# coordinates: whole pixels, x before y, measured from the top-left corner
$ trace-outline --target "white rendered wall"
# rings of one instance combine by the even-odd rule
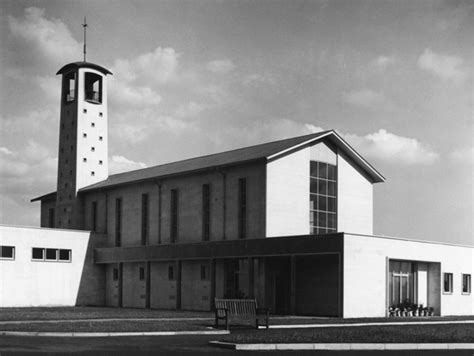
[[[89,68],[79,68],[78,73],[78,87],[77,124],[76,177],[76,191],[86,186],[99,182],[108,178],[108,127],[107,120],[108,116],[107,105],[107,76],[96,70]],[[93,73],[102,77],[102,103],[98,104],[89,102],[85,100],[84,86],[85,80],[85,73]],[[82,161],[84,157],[88,160],[86,162]],[[94,147],[94,152],[90,149]],[[85,133],[87,137],[82,136]],[[102,136],[102,140],[98,139]],[[98,163],[102,160],[102,164]],[[90,174],[94,171],[94,175]]]
[[[90,232],[54,229],[0,226],[0,245],[15,246],[15,260],[0,259],[0,307],[54,306],[75,306],[77,298],[87,249],[90,237]],[[71,262],[47,261],[32,261],[32,247],[63,249],[71,249]]]
[[[428,284],[439,286],[438,291],[441,296],[440,315],[474,315],[474,303],[473,294],[465,295],[461,294],[461,273],[471,274],[471,279],[474,272],[474,248],[441,244],[429,243],[391,238],[348,234],[344,234],[344,299],[343,313],[345,318],[358,317],[386,317],[387,303],[387,259],[408,260],[422,262],[433,262],[441,264],[440,281],[432,281]],[[444,294],[442,290],[442,280],[444,272],[453,273],[453,294]]]
[[[292,235],[300,235],[309,234],[310,227],[309,224],[309,174],[310,148],[305,148],[267,163],[266,206],[266,236],[270,237]]]
[[[373,234],[373,188],[372,184],[355,165],[348,160],[344,154],[338,152],[338,172],[337,195],[337,232],[357,233],[371,235]]]

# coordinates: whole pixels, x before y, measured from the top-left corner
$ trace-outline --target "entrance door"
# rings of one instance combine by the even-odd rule
[[[414,294],[410,287],[410,275],[401,273],[393,273],[392,282],[391,304],[396,306],[405,302],[413,302],[412,298],[409,297]]]

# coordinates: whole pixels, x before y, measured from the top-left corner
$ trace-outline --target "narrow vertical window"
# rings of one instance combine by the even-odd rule
[[[93,232],[97,231],[97,213],[98,215],[97,208],[97,203],[95,200],[91,205],[91,228]]]
[[[48,208],[48,227],[53,228],[55,227],[55,210],[54,208],[50,208],[49,210]]]
[[[145,279],[145,269],[143,267],[139,267],[139,280],[141,280],[141,281]]]
[[[238,235],[241,240],[247,237],[247,182],[245,178],[240,178],[238,181]]]
[[[174,266],[170,265],[168,267],[168,280],[174,280]]]
[[[122,217],[122,200],[121,198],[117,198],[115,204],[115,246],[120,248],[121,244],[121,237]]]
[[[149,227],[149,198],[148,194],[142,194],[142,210],[141,215],[142,213],[141,230],[141,244],[143,245],[147,245],[148,241]]]
[[[102,78],[100,75],[93,73],[85,73],[85,100],[95,103],[102,103]]]
[[[203,241],[208,241],[210,238],[210,185],[208,184],[203,184],[202,189],[202,237]]]
[[[75,100],[75,81],[76,81],[75,77],[75,73],[70,73],[64,76],[64,85],[63,83],[64,89],[64,100],[67,102],[71,102]]]
[[[113,279],[114,281],[118,281],[119,277],[119,272],[117,268],[114,268],[113,271]]]
[[[170,241],[171,243],[175,243],[177,241],[178,237],[178,190],[176,189],[172,189],[171,191],[170,202],[170,211],[171,215],[170,228]]]
[[[443,285],[443,289],[444,293],[452,293],[453,291],[453,274],[451,273],[444,273],[443,280],[444,281]]]
[[[469,274],[462,274],[462,293],[465,294],[470,294],[471,292],[471,275]]]

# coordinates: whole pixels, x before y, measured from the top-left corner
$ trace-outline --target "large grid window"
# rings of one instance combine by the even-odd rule
[[[117,198],[115,202],[115,246],[120,248],[121,244],[121,238],[122,218],[122,200],[121,198]]]
[[[208,241],[210,238],[210,202],[211,204],[210,197],[210,185],[205,183],[202,187],[202,237],[203,241]]]
[[[244,178],[240,178],[238,181],[238,237],[241,239],[245,239],[247,236],[247,180]]]
[[[322,234],[337,232],[337,167],[328,163],[312,161],[310,163],[310,230],[312,234]]]
[[[173,243],[177,242],[178,236],[178,191],[177,189],[173,189],[171,190],[170,201],[171,221],[170,228],[170,242]]]
[[[148,242],[149,226],[149,198],[148,194],[142,194],[142,216],[141,237],[141,244],[145,246]]]
[[[462,274],[462,293],[465,294],[470,294],[471,292],[471,275],[469,274]]]
[[[13,246],[5,246],[1,245],[0,248],[0,259],[8,259],[12,260],[15,259],[15,247]]]
[[[453,291],[453,274],[451,273],[444,273],[443,276],[443,292],[446,293],[452,293]]]

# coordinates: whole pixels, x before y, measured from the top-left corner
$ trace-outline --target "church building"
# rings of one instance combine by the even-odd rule
[[[62,78],[57,186],[56,191],[33,199],[41,203],[41,228],[0,226],[0,281],[0,306],[89,305],[121,307],[194,310],[212,310],[215,298],[255,298],[260,306],[271,308],[273,313],[343,317],[388,317],[390,308],[402,305],[421,305],[432,308],[434,315],[474,315],[474,300],[471,291],[471,279],[474,269],[474,247],[373,235],[373,186],[384,182],[385,178],[335,131],[330,130],[112,175],[108,175],[108,147],[107,76],[113,74],[104,67],[86,62],[67,64],[57,72]]]

